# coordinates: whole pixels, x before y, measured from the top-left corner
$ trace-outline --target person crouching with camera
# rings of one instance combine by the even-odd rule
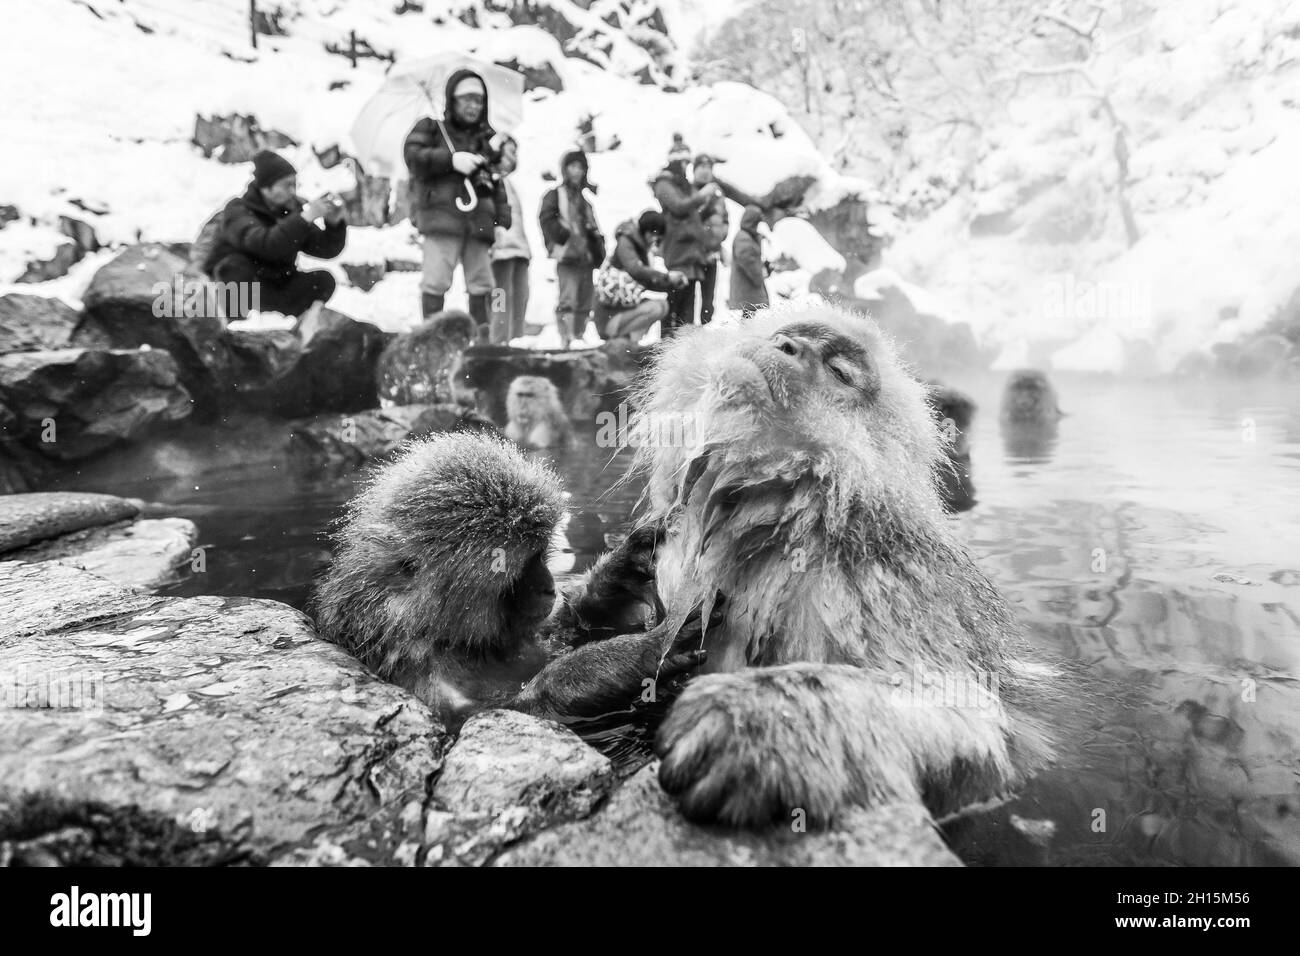
[[[332,258],[342,253],[346,240],[346,222],[342,201],[328,194],[307,203],[297,195],[296,169],[286,159],[267,149],[254,156],[252,181],[244,195],[231,200],[223,210],[216,248],[211,257],[211,276],[219,282],[256,283],[258,309],[299,317],[315,303],[328,301],[337,287],[334,277],[325,270],[299,272],[296,259],[300,252],[318,258]]]
[[[444,299],[458,264],[463,270],[470,314],[485,339],[489,322],[488,295],[495,286],[490,257],[491,246],[511,225],[511,208],[497,169],[504,139],[489,125],[487,88],[478,73],[464,68],[451,73],[445,86],[446,118],[420,118],[406,138],[403,156],[409,172],[412,219],[423,238],[424,265],[421,286],[421,312],[427,318],[444,309]]]

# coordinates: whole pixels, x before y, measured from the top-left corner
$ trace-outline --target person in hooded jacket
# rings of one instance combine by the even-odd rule
[[[593,307],[593,272],[605,257],[605,243],[586,192],[595,190],[588,178],[588,161],[584,150],[572,149],[563,154],[560,164],[561,182],[543,195],[539,210],[539,223],[549,255],[555,259],[558,290],[556,309],[556,321],[563,348],[568,348],[573,338],[583,338]]]
[[[306,203],[297,196],[296,170],[286,159],[266,149],[253,158],[253,179],[244,195],[230,200],[221,213],[212,247],[202,270],[219,282],[257,283],[259,309],[299,317],[315,302],[327,302],[337,287],[333,275],[323,270],[300,272],[295,263],[300,252],[320,259],[331,258],[343,252],[347,227],[342,204],[327,196]]]
[[[688,172],[692,154],[679,133],[675,135],[666,166],[653,180],[653,191],[663,210],[666,222],[666,232],[663,244],[663,260],[668,269],[682,272],[687,277],[687,285],[670,293],[668,299],[670,315],[662,326],[664,337],[670,337],[679,326],[693,324],[695,309],[695,285],[708,279],[712,237],[703,217],[705,210],[729,197],[743,204],[749,201],[749,196],[718,180],[712,174],[713,159],[708,156],[708,181],[696,186]],[[702,322],[707,323],[712,318],[712,305],[710,301],[702,314]]]
[[[766,270],[761,251],[761,238],[758,230],[763,221],[762,211],[759,206],[751,204],[745,207],[740,221],[738,233],[733,241],[729,298],[728,303],[729,308],[741,311],[743,318],[749,319],[757,309],[765,307],[770,303],[765,281]]]
[[[637,220],[624,221],[615,229],[615,246],[607,265],[626,274],[629,280],[645,289],[670,293],[686,286],[687,278],[679,271],[660,271],[653,266],[652,257],[664,234],[665,219],[661,212],[646,209]],[[643,295],[635,304],[616,304],[597,297],[595,320],[597,332],[610,343],[621,338],[635,343],[653,323],[664,321],[668,315],[668,303],[663,299],[651,299]]]
[[[441,310],[457,264],[463,269],[471,316],[485,336],[489,321],[488,297],[494,285],[489,249],[511,226],[511,210],[505,188],[493,169],[500,159],[501,139],[488,122],[488,91],[480,74],[463,68],[449,75],[445,88],[446,116],[442,121],[428,116],[418,120],[404,143],[404,160],[410,172],[411,218],[423,237],[423,274],[421,284],[421,312],[426,318]],[[471,189],[477,202],[469,200]]]

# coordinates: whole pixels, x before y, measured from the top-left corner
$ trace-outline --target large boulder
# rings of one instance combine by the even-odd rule
[[[153,590],[179,579],[182,567],[191,560],[198,537],[197,527],[190,521],[182,518],[161,518],[137,521],[129,520],[115,524],[76,531],[8,553],[3,559],[31,564],[52,561],[90,572],[125,587]]]
[[[109,495],[77,492],[47,492],[0,496],[0,554],[72,533],[134,519],[140,514],[140,502]]]
[[[215,411],[234,374],[224,320],[205,305],[196,308],[193,299],[187,304],[189,285],[185,260],[158,243],[130,246],[95,273],[83,298],[85,316],[73,339],[79,345],[92,336],[99,342],[106,338],[114,348],[135,348],[143,344],[169,352],[175,360],[182,380],[202,415]]]
[[[0,353],[61,349],[71,346],[73,333],[80,319],[79,314],[60,299],[17,293],[0,296]]]
[[[441,762],[444,730],[428,709],[412,696],[371,676],[348,653],[317,638],[304,615],[276,602],[216,597],[172,599],[140,594],[62,564],[0,563],[0,673],[26,676],[21,701],[11,701],[0,738],[0,852],[21,863],[132,862],[146,864],[176,862],[176,847],[192,849],[198,834],[212,861],[268,862],[312,845],[316,832],[372,819],[423,801]],[[190,841],[155,841],[158,832],[190,835]]]
[[[588,816],[613,788],[616,779],[611,761],[581,740],[574,732],[556,723],[508,710],[489,710],[468,720],[446,757],[433,793],[434,801],[446,811],[457,813],[497,812],[516,806],[539,822],[549,823]]]
[[[296,423],[292,429],[289,451],[297,466],[305,469],[333,465],[355,466],[389,455],[407,440],[442,432],[465,430],[496,431],[496,426],[473,410],[463,405],[441,403],[430,405],[404,405],[343,415],[321,416]]]
[[[277,408],[286,389],[292,389],[297,382],[298,368],[302,360],[304,349],[301,341],[295,333],[285,330],[228,330],[225,334],[231,357],[232,378],[230,384],[237,402],[246,409],[257,411],[271,411]]]
[[[94,455],[115,444],[133,438],[158,423],[180,420],[191,413],[191,399],[179,379],[177,365],[166,352],[121,350],[98,351],[73,348],[50,351],[18,352],[0,356],[0,431],[4,442],[17,443],[52,459],[75,460]]]

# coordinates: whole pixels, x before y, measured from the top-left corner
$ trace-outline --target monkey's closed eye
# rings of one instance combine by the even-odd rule
[[[839,361],[833,361],[827,365],[831,372],[838,380],[844,384],[852,387],[856,387],[853,374]]]

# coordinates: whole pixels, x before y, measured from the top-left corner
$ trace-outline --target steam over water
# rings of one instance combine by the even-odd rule
[[[1005,443],[996,416],[1001,377],[952,381],[979,403],[971,444],[976,505],[954,520],[982,564],[1015,603],[1042,658],[1077,662],[1050,706],[1064,740],[1060,766],[1039,776],[1012,804],[952,822],[944,829],[957,852],[969,863],[1300,864],[1300,389],[1219,383],[1151,384],[1056,378],[1064,418],[1056,435],[1030,435]],[[356,474],[296,476],[282,467],[232,468],[189,481],[157,482],[138,475],[88,475],[62,486],[144,497],[197,522],[208,568],[171,589],[179,595],[212,593],[272,598],[303,607],[310,578],[328,556],[323,531],[355,488]],[[604,492],[622,474],[628,455],[583,447],[558,462],[572,496],[573,518],[566,529],[576,570],[584,568],[627,524],[638,488]]]

